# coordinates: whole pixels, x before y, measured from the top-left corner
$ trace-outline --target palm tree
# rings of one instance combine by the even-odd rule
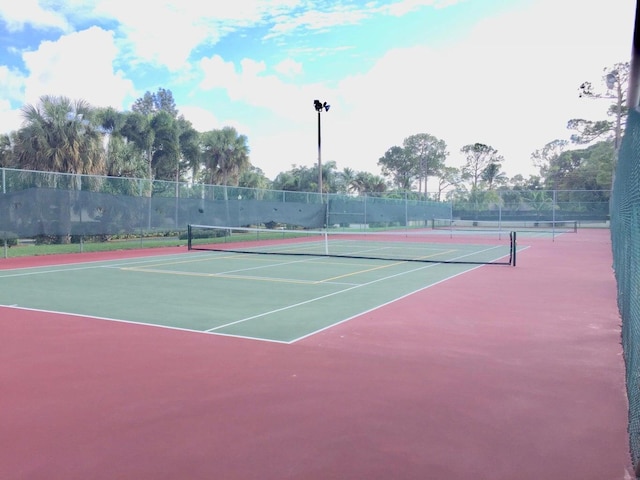
[[[13,166],[15,158],[14,157],[14,144],[16,136],[15,132],[8,134],[0,134],[0,166],[5,168]]]
[[[107,176],[122,177],[130,177],[143,178],[147,173],[146,161],[144,157],[145,153],[139,149],[133,141],[129,141],[125,134],[126,130],[127,114],[118,111],[110,107],[97,109],[97,120],[102,131],[105,137],[105,172]]]
[[[201,153],[200,133],[194,129],[191,123],[180,116],[177,120],[180,133],[179,138],[181,161],[184,169],[191,172],[191,183],[195,184],[202,162]]]
[[[246,136],[238,134],[235,128],[226,126],[221,130],[214,130],[206,132],[202,135],[204,174],[211,184],[223,184],[223,193],[225,204],[227,225],[230,221],[230,210],[227,187],[231,178],[234,185],[238,185],[240,175],[251,167],[248,156],[249,150]],[[213,188],[210,195],[214,195]]]
[[[153,114],[150,119],[150,125],[154,133],[154,139],[152,159],[152,166],[155,179],[164,180],[174,180],[178,181],[179,177],[180,143],[179,137],[180,133],[176,119],[167,112],[162,110]]]
[[[490,162],[487,166],[482,172],[481,178],[485,181],[487,185],[489,190],[493,190],[494,186],[497,184],[502,184],[506,183],[507,179],[506,175],[500,171],[501,167],[501,164],[497,162]]]
[[[266,177],[264,173],[261,169],[257,167],[252,166],[247,170],[240,175],[238,185],[241,187],[262,190],[266,189],[270,187],[271,181]]]
[[[95,124],[95,110],[84,100],[72,101],[66,97],[42,96],[38,105],[27,105],[22,108],[24,123],[18,134],[18,158],[21,168],[79,174],[104,174],[104,151],[102,143],[102,134]]]
[[[204,133],[202,138],[204,166],[208,183],[213,184],[221,184],[225,186],[229,185],[230,180],[237,184],[240,174],[250,168],[249,155],[249,149],[246,136],[238,134],[235,128],[227,126],[220,130],[214,130]]]
[[[336,190],[336,171],[337,165],[335,161],[330,161],[322,163],[323,192],[324,193],[334,193]],[[318,178],[317,171],[317,164],[314,170],[315,170],[315,178]],[[315,191],[318,187],[316,184]]]
[[[354,183],[356,176],[356,172],[352,169],[346,166],[339,174],[339,190],[344,193],[350,193],[356,190]]]
[[[122,128],[122,134],[138,148],[146,156],[147,178],[149,181],[149,188],[148,195],[152,194],[150,186],[153,179],[153,170],[152,165],[154,153],[155,133],[151,125],[151,121],[150,116],[137,112],[131,112],[126,114],[125,124]]]
[[[76,190],[80,190],[81,174],[104,174],[105,170],[103,139],[103,135],[97,125],[94,109],[84,100],[72,101],[66,97],[43,96],[38,105],[26,105],[22,110],[24,121],[23,127],[18,131],[16,147],[18,155],[19,166],[24,169],[69,173],[74,175],[68,177],[71,181],[66,187],[68,195],[61,191],[57,196],[57,214],[53,213],[48,204],[52,199],[36,201],[34,215],[38,217],[33,219],[47,226],[42,233],[58,236],[65,244],[71,240],[71,208],[82,214],[83,205],[79,205],[79,196]]]
[[[386,181],[383,177],[376,175],[371,175],[368,180],[368,191],[374,193],[382,193],[386,191],[388,186]]]
[[[355,191],[357,191],[359,195],[363,195],[367,193],[380,193],[385,192],[387,188],[387,184],[384,178],[367,172],[358,172],[355,177],[353,184]]]

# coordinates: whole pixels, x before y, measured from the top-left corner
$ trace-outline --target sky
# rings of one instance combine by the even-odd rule
[[[425,132],[447,142],[447,166],[463,166],[462,146],[478,142],[492,146],[504,157],[503,170],[508,176],[537,174],[530,155],[555,139],[569,139],[568,120],[576,118],[604,120],[609,101],[578,98],[578,86],[588,80],[605,93],[603,69],[630,59],[635,8],[634,0],[587,2],[583,0],[380,0],[358,1],[297,0],[241,0],[206,2],[195,0],[0,0],[0,134],[16,130],[22,125],[21,107],[36,104],[42,95],[60,95],[87,101],[95,106],[128,111],[136,99],[162,88],[171,90],[180,113],[200,132],[231,126],[248,139],[251,163],[271,178],[295,165],[312,167],[318,162],[318,116],[313,105],[315,98],[332,106],[321,114],[321,161],[336,161],[337,168],[381,174],[378,161],[392,146],[401,146],[406,137]]]

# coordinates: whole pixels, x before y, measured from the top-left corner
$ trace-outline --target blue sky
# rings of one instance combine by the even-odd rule
[[[554,139],[568,139],[567,121],[573,118],[604,119],[607,101],[578,99],[578,85],[588,79],[600,88],[603,69],[630,57],[635,1],[586,2],[582,0],[382,0],[360,1],[289,0],[241,0],[206,2],[193,0],[0,0],[0,125],[0,131],[7,132],[21,127],[20,107],[36,103],[41,95],[60,95],[87,100],[94,105],[129,110],[135,98],[162,87],[171,90],[180,111],[200,132],[230,125],[248,137],[251,161],[271,178],[295,165],[312,166],[317,160],[317,119],[312,100],[328,101],[332,109],[322,115],[322,159],[335,161],[338,167],[380,174],[377,162],[386,150],[413,134],[428,133],[446,141],[450,154],[447,164],[460,167],[464,161],[459,148],[476,141],[494,146],[504,158],[503,170],[509,175],[536,173],[529,156]]]

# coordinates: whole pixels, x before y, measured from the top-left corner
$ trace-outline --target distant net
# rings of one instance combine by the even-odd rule
[[[614,267],[618,292],[618,305],[622,320],[622,342],[626,367],[626,380],[629,409],[629,425],[630,447],[633,464],[640,470],[640,113],[634,109],[630,109],[624,136],[620,149],[611,204],[611,229]]]
[[[549,220],[519,220],[503,221],[497,220],[493,221],[483,220],[459,220],[461,219],[434,218],[431,222],[432,229],[440,230],[463,231],[476,231],[495,232],[502,231],[509,232],[513,231],[524,232],[555,233],[577,233],[578,229],[578,221],[572,220],[563,220],[559,221]]]
[[[202,250],[257,254],[312,256],[320,256],[430,263],[515,265],[516,257],[516,233],[507,234],[504,239],[492,239],[474,238],[472,242],[450,241],[442,236],[434,235],[427,229],[419,230],[375,231],[368,232],[332,230],[296,230],[194,225],[188,225],[188,250]]]

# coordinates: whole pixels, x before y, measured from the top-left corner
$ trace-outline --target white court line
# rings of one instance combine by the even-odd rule
[[[337,295],[345,293],[349,291],[376,283],[382,281],[413,272],[438,265],[437,263],[429,265],[392,275],[384,277],[362,284],[360,284],[328,294],[317,297],[280,308],[248,317],[209,329],[206,332],[210,332],[240,323],[287,310],[328,298]]]
[[[234,274],[229,274],[224,272],[220,273],[190,272],[171,270],[152,269],[142,268],[131,267],[127,268],[121,268],[120,270],[157,274],[214,278],[235,279],[268,282],[299,284],[316,285],[322,283],[340,285],[359,285],[351,282],[333,282],[326,280],[306,280],[285,278]],[[356,271],[354,274],[360,273]]]
[[[237,335],[233,335],[216,332],[212,332],[158,324],[118,319],[114,318],[58,311],[25,307],[21,307],[17,305],[4,305],[0,304],[0,308],[3,308],[41,313],[82,318],[120,323],[173,330],[193,333],[240,338],[263,341],[273,343],[287,344],[289,342],[259,337],[252,337]]]
[[[478,265],[474,266],[470,265],[470,268],[456,274],[447,277],[406,294],[374,307],[370,309],[334,323],[290,341],[286,342],[288,344],[292,344],[338,325],[344,323],[360,316],[376,310],[412,295],[459,276],[467,273],[481,267],[491,266],[489,265]],[[530,246],[526,246],[518,248],[517,254],[522,250],[526,250]],[[428,265],[432,267],[436,265]]]
[[[85,262],[75,262],[66,264],[65,263],[45,266],[35,266],[2,270],[0,270],[0,279],[4,278],[53,273],[58,273],[68,271],[75,271],[102,268],[119,268],[123,265],[134,265],[156,261],[164,256],[157,256],[150,257],[137,257],[133,258],[129,261],[122,263],[112,263],[117,260],[100,260]],[[179,258],[179,256],[190,255],[190,253],[184,253],[182,254],[175,254],[166,256],[167,259],[172,257]],[[3,274],[4,272],[20,272],[16,273]]]
[[[241,319],[206,330],[207,332],[211,332],[234,325],[291,309],[348,292],[355,289],[360,288],[401,276],[441,265],[443,263],[433,263],[427,265],[412,269],[392,275],[383,277],[361,284],[357,285],[328,294],[324,295],[276,309]],[[453,259],[454,260],[459,260],[465,257],[492,250],[496,248],[503,248],[494,246],[480,251],[467,254]],[[464,271],[466,272],[484,265],[479,265]],[[504,257],[506,255],[502,255],[494,260],[494,261]],[[381,308],[379,306],[374,308]]]
[[[277,263],[269,263],[262,265],[231,270],[213,273],[203,273],[204,276],[220,276],[229,275],[236,273],[262,269],[290,265],[298,263],[306,263],[324,259],[327,257],[319,256],[313,258],[309,257],[301,260],[296,260],[284,261]],[[171,273],[173,271],[163,270],[158,270],[154,269],[155,265],[147,266],[143,266],[137,267],[118,267],[129,270],[154,272]],[[233,256],[240,256],[244,258],[244,254],[233,254]],[[179,274],[179,273],[188,274],[188,273],[176,271],[172,273]],[[156,265],[159,266],[167,265],[167,262]],[[225,256],[221,258],[229,258]]]
[[[358,266],[360,269],[349,273],[332,277],[327,279],[315,280],[305,280],[274,277],[264,277],[244,275],[236,275],[239,273],[268,268],[320,261],[324,264],[327,264],[326,260],[331,257],[321,255],[311,258],[311,257],[300,260],[293,260],[285,262],[269,263],[262,265],[213,273],[199,272],[187,272],[150,268],[158,266],[166,265],[166,263],[157,265],[134,267],[120,267],[120,269],[148,273],[173,274],[177,275],[194,276],[217,278],[226,278],[261,281],[268,281],[301,284],[320,284],[318,283],[353,286],[360,284],[352,282],[335,282],[334,280],[347,276],[359,275],[377,269],[385,268],[407,262],[402,261],[394,263],[387,263],[384,265],[371,266],[371,268],[361,269],[367,266],[365,263],[359,264],[343,262],[342,265]]]
[[[196,333],[203,333],[221,336],[248,339],[283,344],[291,344],[325,330],[382,307],[420,291],[486,265],[469,266],[470,268],[414,291],[406,294],[348,318],[344,319],[295,339],[288,341],[223,333],[214,331],[225,327],[282,311],[365,286],[436,266],[442,265],[442,263],[432,263],[414,269],[377,279],[373,281],[356,285],[346,289],[293,305],[243,319],[206,330],[199,330],[135,321],[126,320],[82,314],[23,307],[16,305],[0,305],[5,308],[84,318],[88,318],[128,324],[139,325]],[[70,271],[94,268],[113,268],[113,265],[96,265],[100,263],[111,262],[107,261],[79,262],[72,264],[62,264],[54,266],[95,264],[90,266],[69,269],[51,270],[40,272],[32,272],[32,274]],[[159,258],[179,258],[186,255],[194,255],[193,251],[182,254],[163,256],[143,257],[139,261],[123,263],[123,265],[155,261]],[[492,247],[487,249],[460,256],[456,260],[479,253],[502,247]],[[530,247],[518,247],[518,252]],[[498,256],[494,261],[505,257],[505,255]],[[27,267],[31,269],[46,267]],[[211,253],[202,253],[203,257]],[[318,257],[322,259],[327,257]]]
[[[321,332],[329,329],[358,317],[366,314],[405,298],[412,295],[459,276],[467,273],[481,267],[486,265],[476,265],[478,266],[473,266],[469,269],[451,276],[442,279],[396,298],[367,310],[342,320],[336,322],[292,340],[286,343],[292,344]]]
[[[95,269],[124,269],[128,268],[133,269],[136,267],[143,269],[145,264],[152,263],[156,263],[161,259],[166,260],[161,263],[166,265],[167,261],[182,259],[185,256],[191,256],[196,255],[211,258],[211,253],[204,252],[200,253],[186,252],[182,254],[174,254],[165,256],[139,257],[133,258],[127,261],[108,260],[84,262],[77,262],[66,264],[59,264],[47,266],[37,266],[14,269],[0,270],[0,279],[54,273],[59,273]],[[238,254],[221,252],[217,252],[216,258],[225,258],[233,256]],[[5,274],[3,272],[19,272]]]

